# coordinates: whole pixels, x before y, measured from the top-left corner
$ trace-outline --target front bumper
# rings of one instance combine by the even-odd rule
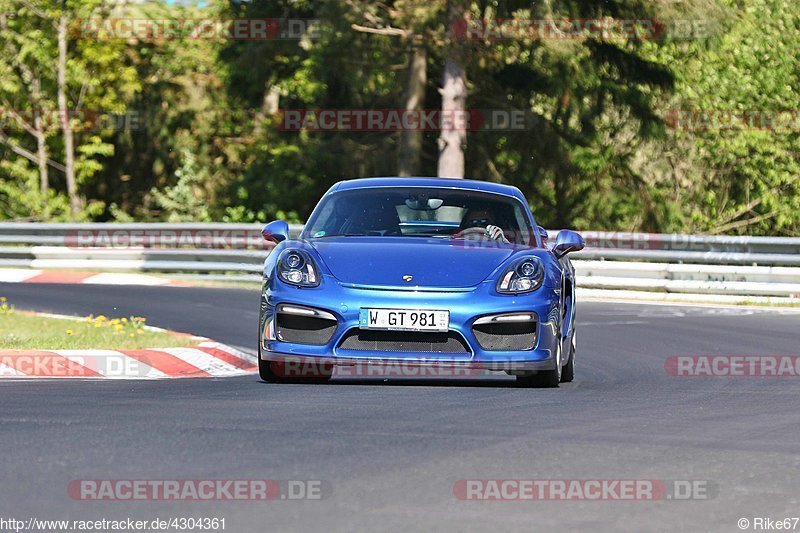
[[[493,282],[485,282],[474,288],[450,290],[371,288],[346,286],[329,276],[324,276],[320,288],[304,289],[289,286],[273,278],[266,281],[262,293],[260,329],[260,358],[266,361],[287,361],[308,360],[336,365],[351,365],[377,361],[384,363],[400,362],[406,365],[467,367],[512,372],[526,372],[554,369],[561,334],[560,293],[545,286],[530,294],[514,296],[496,294]],[[340,346],[347,333],[359,329],[359,310],[366,307],[393,309],[450,310],[450,332],[462,338],[465,349],[460,353],[381,350],[350,350]],[[474,321],[484,317],[512,313],[531,313],[536,320],[535,344],[532,349],[512,351],[484,350],[473,333]],[[315,345],[279,341],[275,332],[276,309],[283,304],[315,309],[336,319],[336,328],[326,343]]]

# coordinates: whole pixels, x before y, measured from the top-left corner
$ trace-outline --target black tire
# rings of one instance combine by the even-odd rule
[[[262,381],[273,383],[277,383],[282,380],[272,371],[271,366],[271,362],[262,360],[259,356],[259,374]]]
[[[312,376],[302,377],[284,377],[275,372],[273,365],[283,364],[262,360],[259,356],[259,375],[262,380],[269,383],[292,383],[315,384],[327,383],[332,378],[332,367],[330,373],[326,371],[321,371]]]
[[[559,346],[559,352],[556,363],[556,369],[545,371],[540,371],[536,374],[529,376],[517,376],[517,385],[521,387],[532,388],[558,388],[562,378],[561,356],[561,350]]]
[[[569,358],[567,364],[563,368],[561,378],[561,382],[564,383],[572,382],[574,380],[575,370],[575,347],[574,332],[573,335],[573,341],[570,346],[570,351]]]

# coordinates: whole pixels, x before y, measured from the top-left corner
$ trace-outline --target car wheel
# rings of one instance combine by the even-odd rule
[[[298,376],[287,376],[284,370],[286,363],[262,360],[259,356],[259,374],[261,379],[266,382],[273,383],[302,383],[306,384],[325,383],[331,379],[333,370],[333,366],[324,365],[320,368],[306,375]]]
[[[561,378],[562,383],[572,382],[574,380],[575,364],[575,360],[576,342],[575,338],[576,334],[574,332],[572,341],[570,345],[570,349],[569,358],[567,364],[563,368]]]
[[[522,387],[543,388],[554,388],[558,387],[561,380],[562,372],[561,359],[562,358],[560,345],[556,355],[556,368],[548,371],[541,371],[536,374],[529,376],[517,376],[517,385]]]
[[[267,382],[276,383],[281,381],[281,378],[272,370],[270,361],[264,361],[259,356],[259,373],[261,380]]]

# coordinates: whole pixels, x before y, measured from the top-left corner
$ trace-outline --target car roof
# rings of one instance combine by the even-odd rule
[[[373,177],[371,178],[361,178],[339,182],[331,188],[331,192],[337,191],[379,187],[438,187],[496,193],[515,197],[526,203],[524,196],[518,188],[513,186],[483,181],[454,178],[412,177]]]

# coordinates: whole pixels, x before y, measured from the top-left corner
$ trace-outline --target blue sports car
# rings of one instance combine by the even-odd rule
[[[575,274],[567,253],[583,249],[584,241],[576,232],[563,229],[550,249],[545,243],[547,233],[537,225],[522,193],[515,187],[479,181],[438,178],[371,178],[339,182],[326,193],[313,212],[298,239],[290,239],[288,223],[279,220],[269,224],[263,230],[264,238],[277,244],[265,263],[259,327],[259,367],[262,380],[276,382],[303,377],[316,381],[330,379],[334,368],[375,362],[425,366],[462,367],[508,372],[523,386],[554,387],[574,379],[575,355]]]

